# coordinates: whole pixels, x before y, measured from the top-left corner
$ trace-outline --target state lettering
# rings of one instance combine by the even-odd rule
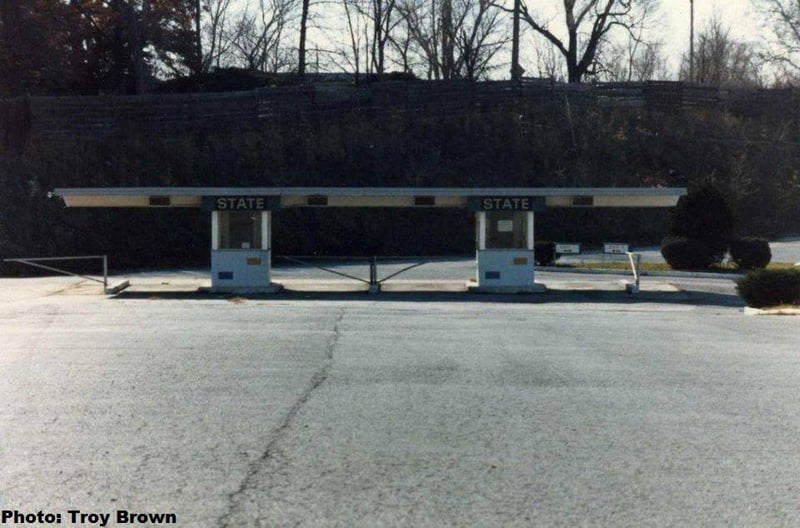
[[[244,196],[240,197],[216,197],[213,203],[213,207],[215,210],[226,211],[240,211],[263,210],[267,210],[269,205],[266,197],[250,196]]]
[[[532,209],[532,199],[525,197],[483,197],[480,201],[480,209],[487,211],[497,210],[504,211],[527,211]]]

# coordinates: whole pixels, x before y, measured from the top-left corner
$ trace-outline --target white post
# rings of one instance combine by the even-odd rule
[[[486,214],[483,210],[476,213],[476,251],[475,274],[475,280],[477,285],[480,285],[481,281],[480,276],[480,252],[486,248],[486,235],[485,231],[486,223]]]
[[[527,214],[527,246],[529,250],[534,250],[534,214],[531,210]]]
[[[477,213],[478,245],[478,250],[486,250],[486,211],[481,211]]]
[[[212,211],[211,216],[211,250],[219,250],[219,211]]]
[[[271,250],[271,234],[270,227],[271,213],[268,211],[262,211],[261,216],[261,237],[262,235],[261,245],[263,250]]]

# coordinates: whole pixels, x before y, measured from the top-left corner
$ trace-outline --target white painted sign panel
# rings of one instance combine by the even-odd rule
[[[555,248],[555,253],[565,255],[576,254],[581,254],[581,245],[579,244],[560,243],[556,243]]]
[[[629,250],[629,245],[622,243],[604,243],[604,253],[609,254],[626,254]]]
[[[514,229],[513,220],[499,220],[497,223],[497,228],[498,232],[513,232]]]

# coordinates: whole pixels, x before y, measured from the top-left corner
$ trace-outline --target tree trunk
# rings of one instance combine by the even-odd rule
[[[443,0],[442,5],[441,40],[442,38],[441,51],[441,66],[443,79],[451,79],[454,74],[453,70],[454,62],[454,47],[452,11],[452,0]]]
[[[569,38],[566,60],[567,61],[568,77],[568,83],[580,83],[582,79],[583,73],[580,69],[580,65],[578,61],[577,52],[577,42],[578,38],[576,29],[570,28],[568,32]]]
[[[121,2],[121,8],[124,9],[124,13],[128,30],[128,39],[130,51],[130,60],[132,64],[133,76],[133,93],[142,95],[145,91],[145,71],[144,58],[145,30],[143,27],[147,22],[147,17],[149,9],[149,0],[144,0],[141,13],[137,13],[134,6]]]
[[[199,77],[203,71],[203,57],[201,17],[202,10],[201,9],[201,0],[195,0],[194,4],[195,40],[195,54],[193,67],[195,76]]]
[[[302,0],[302,10],[300,24],[300,37],[299,46],[298,69],[298,78],[301,83],[305,80],[306,52],[306,42],[307,24],[310,0]]]
[[[87,73],[84,64],[83,33],[84,28],[81,20],[80,24],[77,15],[70,30],[69,42],[71,55],[70,64],[72,74],[71,89],[81,94],[87,94]],[[79,0],[70,0],[71,16],[75,16],[79,8]]]

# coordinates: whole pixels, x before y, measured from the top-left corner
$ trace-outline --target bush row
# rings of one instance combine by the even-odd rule
[[[800,269],[767,270],[762,269],[751,271],[737,282],[737,291],[749,306],[758,308],[788,304],[800,305]]]
[[[704,240],[696,238],[678,237],[668,237],[662,242],[661,253],[665,260],[675,270],[692,270],[705,269],[712,265],[720,263],[725,254],[724,250],[721,255],[718,247],[713,247]],[[754,237],[747,237],[728,241],[726,249],[729,253],[732,261],[742,270],[748,270],[766,267],[771,260],[771,251],[767,240]]]
[[[540,266],[548,266],[553,264],[556,259],[555,243],[551,241],[534,241],[534,256],[536,264]]]
[[[768,241],[762,238],[748,237],[730,241],[729,246],[729,251],[731,259],[736,263],[739,268],[745,270],[761,268],[765,268],[771,260],[771,252]]]

